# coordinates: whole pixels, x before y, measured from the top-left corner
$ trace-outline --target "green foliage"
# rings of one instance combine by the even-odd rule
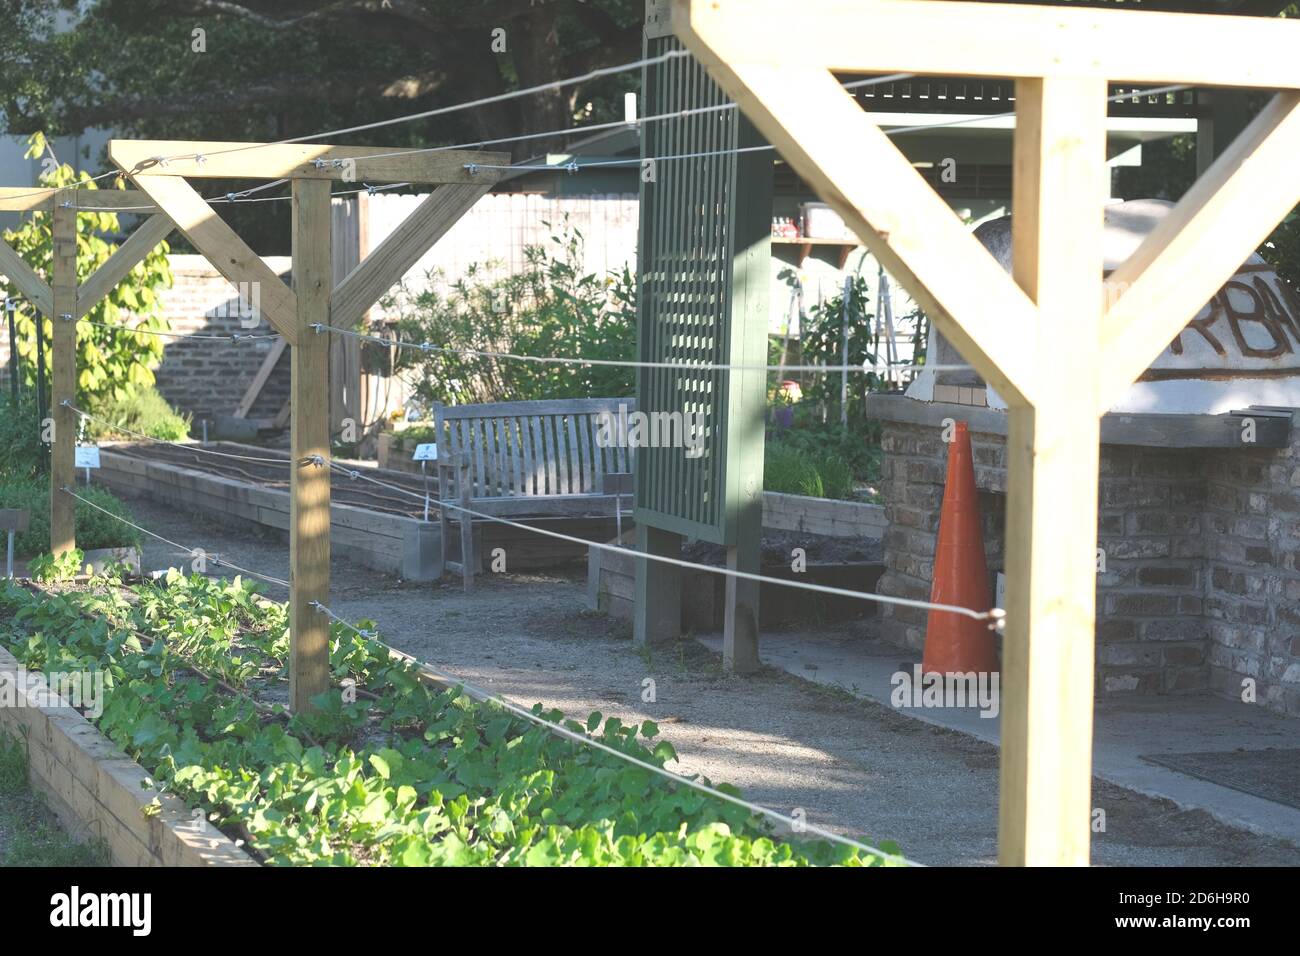
[[[105,866],[110,861],[107,847],[101,843],[79,844],[71,840],[28,786],[28,755],[23,741],[0,731],[0,830],[6,835],[6,844],[0,847],[0,866],[13,867],[48,866]]]
[[[7,400],[0,400],[0,481],[14,480],[33,481],[47,472],[48,458],[46,451],[40,440],[40,423],[34,396],[29,390],[21,395],[16,407]]]
[[[828,449],[809,448],[805,441],[777,439],[766,445],[764,467],[764,490],[786,493],[845,500],[854,499],[854,474],[845,458]]]
[[[880,865],[886,860],[826,842],[777,839],[766,822],[744,809],[671,782],[608,754],[557,736],[491,703],[477,703],[458,689],[437,689],[421,681],[413,664],[392,658],[382,644],[336,625],[331,636],[330,663],[335,689],[316,698],[317,710],[307,717],[288,717],[280,706],[287,674],[286,612],[279,606],[265,612],[248,585],[171,572],[166,581],[127,588],[102,586],[38,595],[0,581],[0,642],[31,669],[102,669],[106,690],[99,729],[146,767],[155,779],[224,828],[246,839],[251,850],[271,865]],[[659,767],[677,755],[650,720],[634,727],[596,713],[582,724],[536,706],[533,712]],[[346,679],[365,691],[354,701],[338,689]]]
[[[550,249],[538,246],[525,249],[525,268],[519,273],[493,282],[482,278],[482,268],[473,268],[443,296],[428,290],[417,295],[398,325],[399,334],[407,340],[438,343],[440,347],[526,355],[628,360],[635,357],[636,339],[635,280],[627,270],[604,278],[581,272],[582,236],[574,230],[552,237]],[[436,351],[426,352],[402,349],[397,369],[415,372],[415,394],[425,403],[451,404],[628,395],[634,391],[634,376],[631,368],[537,363]]]
[[[100,399],[125,399],[137,388],[154,384],[153,370],[162,358],[163,342],[158,336],[77,323],[77,401],[84,408]],[[170,285],[172,278],[166,257],[167,245],[163,242],[136,265],[122,282],[87,313],[86,320],[108,325],[122,324],[129,316],[134,327],[156,331],[166,330],[167,324],[159,315],[157,290]],[[117,214],[109,212],[81,212],[77,214],[77,281],[85,281],[118,248],[101,236],[120,232]],[[5,230],[3,237],[35,271],[48,279],[53,264],[52,215],[45,211],[30,214],[16,230]],[[51,340],[52,323],[24,300],[17,313],[18,349],[28,386],[35,385],[36,323],[40,322],[47,351]],[[79,184],[82,189],[98,189],[87,173],[78,173],[69,165],[51,164],[40,177],[41,185],[61,187]],[[43,134],[31,134],[27,158],[40,158],[48,149]],[[7,294],[18,295],[17,288],[9,288]]]
[[[51,583],[67,581],[73,579],[81,572],[85,556],[83,551],[75,548],[56,555],[45,553],[34,557],[29,563],[29,570],[33,580],[43,583]]]
[[[810,307],[801,329],[802,364],[841,366],[883,365],[886,360],[885,343],[877,337],[875,315],[871,310],[867,281],[860,275],[855,275],[850,288],[847,306],[842,292]],[[837,373],[807,376],[801,383],[804,402],[822,405],[838,420],[841,378]],[[865,422],[865,395],[886,387],[887,383],[878,372],[851,372],[848,415],[851,424]],[[912,344],[920,362],[926,347],[924,324],[916,313],[904,318],[915,322],[919,333]],[[846,320],[849,328],[847,364],[843,352],[843,330]],[[794,279],[794,270],[783,270],[781,274],[788,282]],[[780,383],[771,381],[773,387]]]
[[[1300,207],[1297,207],[1277,228],[1259,251],[1261,255],[1275,267],[1280,277],[1287,281],[1296,290],[1300,293]]]
[[[20,555],[35,555],[49,547],[50,537],[49,518],[49,483],[45,478],[28,479],[7,477],[0,473],[0,508],[15,508],[30,511],[29,529],[16,535],[15,548]],[[88,550],[92,549],[133,546],[139,544],[138,532],[81,500],[76,503],[75,516],[78,544]],[[77,489],[78,494],[115,515],[129,520],[131,514],[121,501],[103,488],[82,486]]]
[[[641,51],[643,0],[601,0],[491,3],[439,0],[327,3],[243,0],[237,3],[180,3],[168,0],[7,0],[0,8],[0,127],[19,132],[45,128],[55,135],[105,127],[126,138],[182,140],[203,139],[262,141],[384,120],[548,82],[635,59]],[[593,78],[577,86],[387,127],[382,142],[394,148],[456,144],[510,132],[527,134],[622,119],[622,93],[638,89],[639,71]],[[222,210],[237,232],[263,255],[289,253],[282,203],[241,203]],[[565,137],[528,139],[515,146],[514,159],[564,150]],[[507,29],[511,41],[503,53],[488,50],[492,29]],[[204,30],[205,49],[196,49],[195,30]],[[228,188],[257,184],[245,179]]]
[[[1160,199],[1177,202],[1196,179],[1196,134],[1181,134],[1176,136],[1142,143],[1141,165],[1116,167],[1114,194],[1125,199]]]
[[[26,750],[22,742],[6,733],[0,732],[0,797],[11,797],[26,790],[28,782],[28,764]]]
[[[145,386],[122,398],[108,398],[89,409],[97,417],[140,434],[167,441],[180,441],[189,437],[191,416],[178,414],[153,386]],[[117,434],[113,428],[95,421],[87,421],[87,435],[94,439],[127,438],[127,433]]]

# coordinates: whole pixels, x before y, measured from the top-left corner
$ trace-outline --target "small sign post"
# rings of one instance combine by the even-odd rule
[[[617,545],[623,547],[622,534],[621,509],[622,497],[633,493],[633,474],[629,472],[611,472],[602,474],[601,488],[602,494],[613,495],[615,499]]]
[[[101,468],[100,451],[97,446],[78,446],[75,450],[75,467],[85,469],[87,486],[90,486],[90,470]]]
[[[438,456],[436,443],[420,443],[415,449],[412,460],[420,462],[425,488],[424,513],[424,522],[429,522],[430,499],[427,470],[427,461],[437,461]]]
[[[0,528],[7,532],[6,569],[6,577],[13,579],[15,540],[16,533],[28,530],[30,516],[28,511],[17,509],[0,509]]]

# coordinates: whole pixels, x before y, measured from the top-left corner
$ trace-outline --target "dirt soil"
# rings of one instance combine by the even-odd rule
[[[803,548],[808,564],[883,563],[883,541],[836,538],[799,532],[788,532],[764,529],[761,548],[763,566],[788,565],[794,548]],[[726,551],[724,547],[696,540],[683,548],[683,556],[685,560],[719,566],[725,563]]]
[[[596,710],[628,720],[654,719],[681,756],[677,769],[736,784],[750,798],[786,812],[802,807],[809,821],[868,840],[895,840],[909,857],[927,864],[987,865],[996,862],[997,749],[959,733],[937,728],[868,701],[769,668],[747,679],[726,676],[717,657],[692,639],[644,653],[631,644],[629,625],[584,610],[585,568],[542,575],[483,575],[473,595],[464,596],[457,579],[444,586],[405,584],[355,565],[337,548],[333,560],[332,609],[350,620],[374,619],[388,643],[528,706],[539,701],[578,716]],[[1300,847],[1223,825],[1210,817],[1094,779],[1094,805],[1106,810],[1107,832],[1093,835],[1093,862],[1102,865],[1300,865]],[[287,578],[288,560],[284,534],[215,522],[138,499],[130,503],[139,524],[182,544],[223,554],[243,566]],[[151,541],[144,550],[147,568],[187,563],[177,549]],[[870,625],[861,621],[840,625],[857,634]],[[284,589],[267,586],[269,596],[284,598]],[[642,697],[653,680],[653,701]]]

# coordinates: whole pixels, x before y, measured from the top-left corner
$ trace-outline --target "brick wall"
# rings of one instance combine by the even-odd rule
[[[236,343],[166,337],[163,363],[156,371],[158,389],[179,411],[192,413],[195,422],[232,414],[273,343],[271,338]],[[194,334],[268,333],[272,330],[264,323],[252,331],[241,327],[239,301],[235,288],[200,256],[176,255],[169,256],[175,284],[160,294],[162,312],[173,332]],[[0,385],[7,389],[8,359],[8,323],[0,323]],[[268,383],[271,405],[277,395],[288,396],[287,358],[275,379]],[[278,274],[286,275],[290,267],[289,257],[267,257],[264,261]]]
[[[1205,690],[1238,697],[1245,677],[1256,680],[1258,699],[1277,711],[1300,715],[1300,503],[1300,440],[1287,449],[1166,449],[1103,445],[1101,457],[1098,536],[1105,568],[1098,573],[1097,688],[1101,695],[1179,693]],[[889,521],[881,593],[920,599],[929,598],[939,512],[946,473],[946,449],[936,426],[884,422],[882,491]],[[971,433],[990,576],[1002,568],[1006,498],[1005,440],[1000,434]],[[881,612],[884,638],[915,650],[923,647],[926,612],[884,605]]]
[[[155,372],[159,390],[179,410],[193,414],[195,422],[232,414],[275,341],[270,339],[226,343],[204,340],[169,339],[161,367]],[[173,287],[162,294],[162,311],[175,332],[208,334],[267,333],[273,331],[264,321],[258,329],[247,330],[240,325],[240,304],[235,288],[200,256],[170,256],[175,281]],[[267,257],[264,261],[278,274],[287,274],[291,263],[287,257]]]
[[[1300,568],[1296,565],[1300,542],[1300,440],[1293,436],[1291,448],[1213,455],[1207,466],[1207,540],[1214,544],[1206,556],[1207,582],[1204,615],[1209,634],[1209,684],[1216,693],[1239,698],[1247,678],[1254,681],[1259,699],[1272,708],[1290,714],[1300,714]]]

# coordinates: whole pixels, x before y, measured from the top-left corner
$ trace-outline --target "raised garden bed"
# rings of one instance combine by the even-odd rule
[[[242,520],[288,533],[290,512],[287,454],[259,447],[217,442],[205,446],[215,451],[257,457],[284,457],[287,466],[224,459],[195,450],[123,443],[103,446],[96,480],[124,497],[143,497],[228,520]],[[429,523],[423,520],[423,503],[419,499],[335,472],[331,477],[331,544],[364,566],[415,582],[437,580],[442,574],[436,504],[437,482],[432,476],[429,483],[434,500]],[[505,549],[510,570],[527,570],[586,560],[586,548],[506,526],[475,524],[476,555],[488,561],[496,547]],[[547,527],[558,527],[572,536],[600,540],[613,533],[615,518],[565,519],[521,517],[512,520]],[[419,477],[368,468],[363,474],[422,495],[425,485]]]
[[[109,680],[98,728],[146,769],[165,792],[212,819],[228,835],[242,839],[253,857],[268,864],[403,865],[695,865],[703,863],[744,865],[877,864],[882,858],[826,842],[783,840],[745,809],[671,783],[648,771],[559,736],[432,680],[422,669],[375,640],[336,625],[330,658],[333,689],[315,700],[317,712],[292,719],[282,709],[287,696],[287,642],[284,606],[263,602],[247,584],[172,573],[165,582],[130,586],[102,577],[83,587],[45,585],[37,594],[10,582],[0,582],[0,642],[30,668],[103,668]],[[676,755],[651,722],[632,727],[594,713],[583,723],[564,721],[568,728],[659,766]]]
[[[884,570],[882,541],[886,527],[882,506],[764,492],[762,575],[872,593]],[[828,622],[874,613],[875,605],[866,601],[765,584],[760,587],[760,625],[770,627],[797,622]],[[588,549],[588,606],[626,620],[632,618],[635,598],[635,550]],[[698,573],[682,575],[682,631],[687,632],[718,630],[723,625],[725,578],[721,575]],[[683,550],[682,559],[721,567],[725,562],[725,549],[702,542],[689,542]],[[807,566],[801,572],[792,570],[792,551],[802,547]],[[633,540],[633,533],[626,532],[625,541]]]
[[[27,750],[29,782],[73,837],[101,841],[116,866],[252,866],[256,862],[200,814],[195,815],[183,801],[155,786],[144,769],[100,732],[67,701],[52,691],[43,674],[26,670],[9,651],[0,646],[0,729],[22,741]]]

